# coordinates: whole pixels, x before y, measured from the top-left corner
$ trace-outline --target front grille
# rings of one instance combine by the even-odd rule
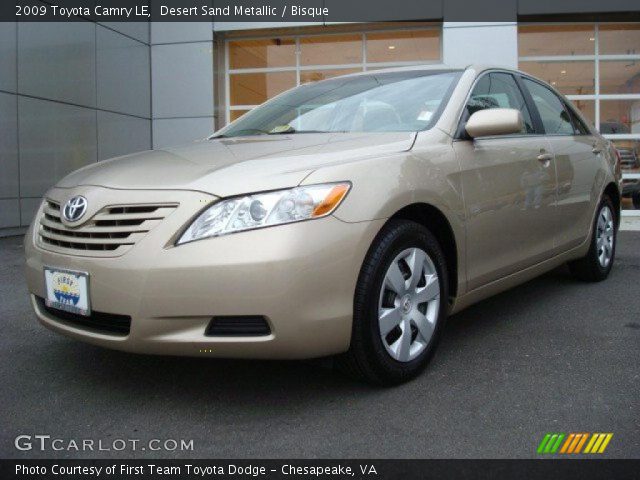
[[[75,327],[96,331],[97,332],[120,336],[126,336],[130,333],[131,320],[130,316],[106,313],[93,311],[90,316],[84,316],[49,307],[45,303],[44,299],[40,297],[35,297],[39,307],[57,320]]]
[[[62,223],[60,204],[47,198],[40,221],[38,234],[39,240],[39,245],[43,248],[70,254],[90,256],[118,256],[123,254],[145,235],[150,230],[176,208],[177,204],[133,205],[118,205],[105,207],[99,211],[87,222],[78,227],[68,227]]]
[[[268,323],[263,316],[217,316],[212,318],[205,332],[205,336],[264,336],[269,335],[271,331]]]

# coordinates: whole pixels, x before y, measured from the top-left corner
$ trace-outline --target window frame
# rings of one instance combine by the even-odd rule
[[[466,118],[467,110],[467,106],[473,92],[480,80],[485,76],[494,73],[501,73],[506,74],[512,77],[518,89],[523,97],[534,127],[534,133],[522,133],[506,135],[481,137],[482,138],[514,138],[531,137],[544,135],[544,129],[538,111],[532,98],[528,91],[521,82],[521,76],[524,76],[520,72],[504,69],[491,69],[484,70],[477,75],[465,98],[458,119],[458,126],[454,136],[454,140],[470,141],[473,140],[466,132],[465,127],[468,118]]]
[[[522,78],[522,87],[526,89],[527,93],[535,107],[540,122],[540,126],[545,136],[561,137],[562,136],[578,136],[591,135],[590,129],[586,129],[588,133],[583,134],[581,133],[576,133],[578,130],[575,121],[580,119],[569,106],[563,96],[551,86],[542,81],[527,75],[520,75]],[[525,79],[546,89],[557,98],[566,114],[569,118],[569,122],[572,127],[572,133],[547,133],[538,108],[528,87],[524,82]]]

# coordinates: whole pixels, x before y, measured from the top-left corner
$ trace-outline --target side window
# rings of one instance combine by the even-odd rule
[[[512,75],[505,73],[494,72],[484,75],[477,83],[472,92],[467,105],[467,117],[479,110],[495,108],[513,108],[521,111],[524,123],[523,129],[522,133],[529,134],[535,133],[530,114],[527,108],[525,100],[521,92]]]
[[[590,133],[589,129],[579,117],[574,112],[570,107],[565,104],[565,108],[569,114],[573,124],[574,128],[574,135],[589,135]]]
[[[540,115],[546,134],[551,135],[574,135],[574,127],[568,112],[560,98],[552,91],[546,87],[525,77],[524,76],[523,81],[531,95]]]

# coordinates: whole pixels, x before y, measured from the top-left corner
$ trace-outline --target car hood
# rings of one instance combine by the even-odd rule
[[[173,189],[202,191],[222,197],[251,192],[291,187],[299,184],[305,177],[318,168],[334,164],[340,164],[375,156],[409,150],[415,138],[415,132],[394,132],[390,133],[357,133],[270,135],[205,140],[179,147],[137,153],[89,165],[68,175],[57,186],[61,188],[68,188],[84,185],[93,185],[121,189]]]

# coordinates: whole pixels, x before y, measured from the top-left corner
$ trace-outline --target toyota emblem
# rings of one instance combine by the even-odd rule
[[[65,204],[62,212],[63,216],[67,221],[71,222],[75,222],[82,218],[86,211],[88,203],[85,197],[81,196],[75,196],[70,199]]]

